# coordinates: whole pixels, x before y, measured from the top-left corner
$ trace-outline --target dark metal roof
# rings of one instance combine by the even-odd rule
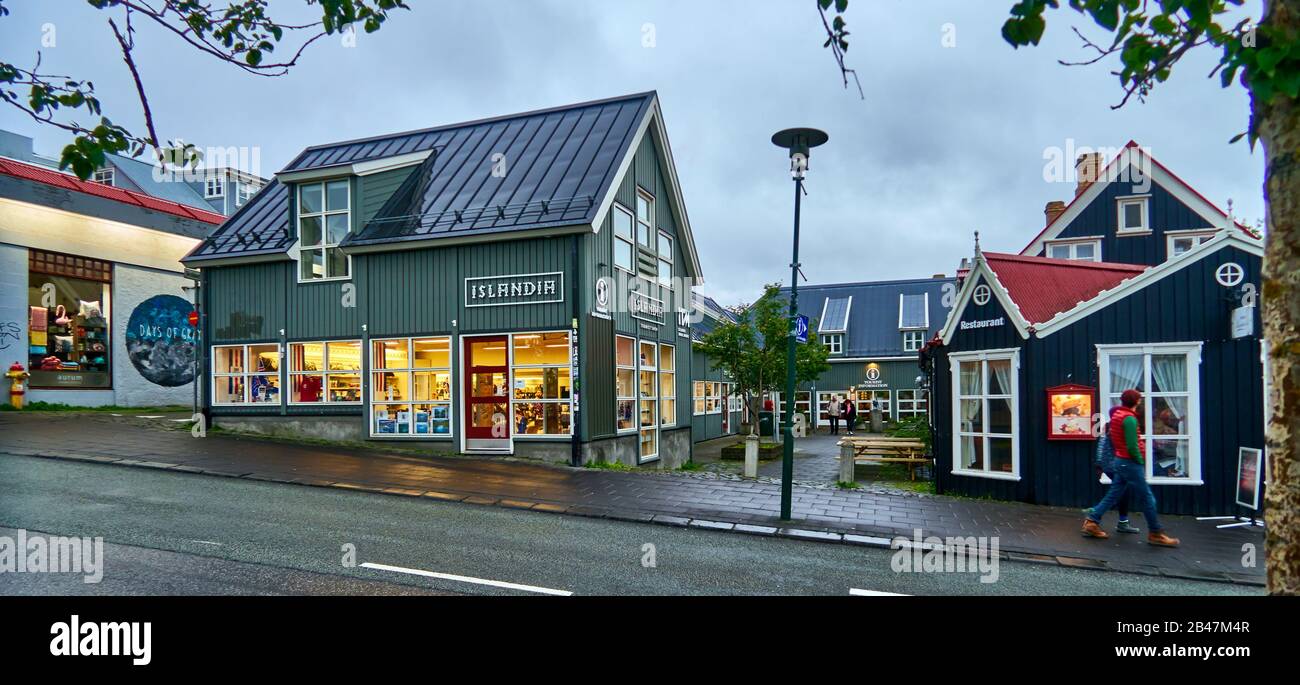
[[[342,243],[349,246],[592,223],[602,198],[613,183],[620,162],[631,145],[639,125],[654,96],[650,93],[440,129],[421,134],[416,145],[432,146],[435,151],[367,225]],[[361,146],[377,146],[378,142],[366,142]],[[347,162],[348,153],[339,158]]]
[[[865,283],[799,286],[799,312],[814,319],[821,316],[826,301],[847,300],[851,295],[852,303],[844,335],[844,353],[830,358],[847,357],[868,357],[913,356],[916,352],[905,352],[902,348],[902,333],[900,327],[900,296],[919,295],[928,299],[929,317],[926,338],[931,338],[944,326],[949,310],[944,304],[944,284],[954,284],[955,295],[955,278],[929,278]],[[788,298],[789,288],[781,288],[781,298]],[[826,306],[828,319],[834,306]]]
[[[282,172],[297,172],[352,164],[430,150],[434,151],[366,226],[342,243],[351,246],[591,223],[602,199],[614,182],[619,163],[634,141],[638,125],[656,96],[651,92],[421,130],[311,147],[303,151]],[[265,188],[183,261],[187,262],[281,253],[291,245],[287,189],[277,180]],[[499,161],[504,163],[506,173],[493,175]]]

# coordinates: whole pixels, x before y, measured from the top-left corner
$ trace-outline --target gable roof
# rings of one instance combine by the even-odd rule
[[[1063,211],[1050,223],[1042,229],[1019,254],[1026,255],[1035,255],[1042,250],[1045,242],[1055,238],[1114,181],[1129,178],[1126,172],[1128,167],[1137,162],[1144,174],[1149,171],[1151,180],[1167,190],[1212,227],[1222,228],[1227,225],[1229,215],[1168,169],[1134,141],[1130,140],[1100,172],[1096,181],[1072,199]],[[1255,239],[1254,233],[1246,226],[1234,221],[1234,225],[1242,235]]]
[[[132,183],[139,188],[154,196],[190,206],[203,206],[212,209],[200,192],[190,183],[182,181],[159,181],[154,178],[154,165],[137,159],[115,154],[106,154],[107,161]]]
[[[705,335],[713,331],[720,323],[729,322],[735,322],[739,320],[736,314],[720,305],[711,297],[692,291],[692,306],[694,311],[700,312],[699,320],[691,322],[690,335],[692,342],[700,342]]]
[[[843,355],[832,356],[829,360],[914,356],[915,352],[904,351],[902,347],[903,335],[899,325],[900,300],[902,295],[925,295],[930,312],[945,312],[943,302],[945,286],[956,282],[951,278],[926,278],[917,279],[801,286],[799,290],[799,305],[800,313],[816,320],[817,327],[821,325],[820,318],[825,310],[835,308],[833,304],[828,307],[828,302],[842,301],[846,307],[847,321],[845,325]],[[944,316],[930,316],[926,338],[933,336]],[[782,297],[789,298],[789,288],[782,288],[779,292]],[[852,297],[852,306],[847,308],[847,300]]]
[[[225,218],[221,214],[135,191],[82,180],[70,174],[15,160],[0,158],[0,174],[28,181],[95,196],[133,206],[207,224],[220,224]]]
[[[1043,323],[1060,313],[1067,311],[1126,280],[1130,279],[1146,270],[1145,266],[1114,263],[1068,260],[984,252],[985,261],[1018,310],[1024,321],[1031,325]]]

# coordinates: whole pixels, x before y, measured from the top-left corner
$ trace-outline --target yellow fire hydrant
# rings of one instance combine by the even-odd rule
[[[18,362],[14,362],[5,375],[11,380],[10,395],[10,402],[13,407],[20,410],[23,408],[25,391],[24,381],[30,377],[30,373],[26,371],[22,364]]]

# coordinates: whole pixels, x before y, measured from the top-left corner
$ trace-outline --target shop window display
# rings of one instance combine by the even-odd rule
[[[371,358],[371,434],[379,436],[452,436],[451,408],[452,394],[450,343],[448,338],[405,338],[372,341]]]
[[[291,403],[329,403],[352,404],[361,402],[361,342],[354,340],[289,344],[290,362]]]
[[[516,435],[566,435],[570,433],[571,401],[571,379],[569,334],[565,332],[516,334],[512,336],[513,428]]]
[[[267,404],[280,404],[280,358],[278,344],[254,345],[215,346],[212,351],[212,368],[213,376],[212,401],[214,405]]]
[[[616,336],[616,400],[617,430],[622,433],[636,430],[636,375],[635,340],[628,337]]]
[[[33,388],[79,388],[90,389],[111,387],[111,363],[110,314],[112,265],[106,262],[67,255],[31,250],[29,254],[27,366],[32,375],[30,383]]]

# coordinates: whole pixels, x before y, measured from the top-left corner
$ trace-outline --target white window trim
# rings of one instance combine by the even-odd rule
[[[678,420],[678,406],[676,393],[677,385],[677,361],[675,355],[675,346],[667,343],[659,343],[659,357],[656,375],[658,384],[657,391],[659,395],[659,427],[676,427]],[[666,421],[663,408],[665,400],[672,400],[674,408],[673,422]],[[673,394],[665,396],[663,392],[663,377],[670,374],[673,382],[669,385]],[[668,357],[672,359],[672,370],[664,370],[663,361],[666,349]]]
[[[110,166],[107,166],[96,169],[91,178],[92,182],[112,187],[115,186],[115,169]]]
[[[508,406],[511,435],[511,440],[537,441],[558,440],[571,440],[575,429],[574,423],[575,411],[573,385],[573,369],[571,361],[560,364],[549,363],[539,364],[517,364],[514,359],[515,335],[526,335],[565,334],[571,351],[573,343],[573,332],[566,329],[553,330],[521,331],[507,335],[507,357],[509,372],[512,383],[508,397]],[[516,399],[513,386],[516,368],[520,369],[541,368],[568,368],[570,372],[570,395],[567,399],[559,398],[552,400]],[[555,434],[524,434],[515,431],[516,419],[514,408],[516,404],[549,404],[569,404],[569,426],[567,432]]]
[[[1019,348],[1010,348],[963,353],[950,354],[952,430],[952,474],[998,480],[1021,481],[1019,419]],[[960,371],[960,361],[981,361],[981,397],[987,397],[987,363],[991,360],[1011,360],[1011,409],[1012,473],[1007,473],[959,468],[961,452]],[[986,406],[982,411],[985,426],[989,418]],[[987,449],[985,455],[985,465],[989,463]],[[980,433],[987,436],[986,430]]]
[[[225,178],[221,176],[214,176],[210,175],[205,177],[204,182],[204,195],[205,199],[211,199],[224,197]],[[214,186],[216,188],[216,192],[211,191]]]
[[[637,451],[638,463],[645,463],[659,459],[662,447],[660,443],[661,438],[660,425],[661,421],[659,401],[659,390],[658,357],[660,352],[657,341],[638,339],[636,348],[636,359],[638,367],[636,390],[636,421],[638,453]],[[655,452],[651,454],[641,454],[642,434],[648,431],[655,433]],[[650,425],[646,426],[641,423],[641,406],[643,402],[650,402],[654,408],[655,414]],[[651,373],[653,377],[651,386],[653,393],[647,396],[641,392],[641,373]],[[648,344],[654,350],[655,362],[648,364],[641,361],[641,347]]]
[[[1133,196],[1122,196],[1116,198],[1117,210],[1117,234],[1124,235],[1138,235],[1152,232],[1149,209],[1150,195],[1135,195]],[[1125,207],[1132,204],[1139,204],[1141,208],[1142,223],[1140,227],[1125,227],[1124,219]]]
[[[282,364],[285,369],[287,387],[280,392],[287,392],[288,404],[292,406],[355,406],[364,404],[366,389],[363,363],[354,371],[342,370],[328,371],[328,346],[332,343],[357,343],[359,356],[357,361],[362,362],[367,351],[361,347],[362,343],[361,339],[346,339],[344,340],[323,340],[291,341],[286,344],[286,363]],[[292,384],[295,376],[322,376],[322,396],[326,395],[328,375],[357,375],[361,383],[361,396],[358,400],[350,402],[332,402],[328,400],[317,402],[302,402],[293,400]],[[325,368],[319,371],[293,371],[292,366],[292,351],[294,345],[309,345],[311,344],[322,344],[322,363]]]
[[[1074,261],[1086,261],[1099,262],[1103,261],[1102,256],[1102,243],[1101,238],[1097,237],[1091,238],[1083,238],[1052,240],[1044,242],[1044,256],[1048,258],[1063,259],[1068,259]],[[1091,244],[1094,248],[1092,259],[1080,259],[1076,256],[1077,252],[1077,246]],[[1071,256],[1066,258],[1053,257],[1050,252],[1054,246],[1070,246],[1070,250]]]
[[[634,238],[637,244],[652,252],[658,253],[656,241],[657,229],[655,197],[647,191],[638,186],[637,191],[638,197],[647,201],[648,209],[648,223],[641,220],[637,212],[633,211],[634,226],[636,230]],[[640,243],[641,225],[646,225],[646,233],[649,243]]]
[[[1166,231],[1166,259],[1172,259],[1184,256],[1201,244],[1214,237],[1217,233],[1219,229],[1191,229],[1193,230]],[[1199,239],[1197,243],[1192,249],[1178,255],[1174,255],[1174,244],[1176,240],[1186,238]]]
[[[219,373],[215,371],[215,364],[209,374],[210,384],[210,402],[213,407],[280,407],[285,401],[285,355],[284,350],[278,342],[262,342],[260,343],[218,344],[210,346],[209,359],[215,359],[215,350],[226,348],[243,348],[243,362],[247,366],[250,360],[249,348],[275,346],[279,359],[279,367],[274,374],[256,372],[245,369],[238,373]],[[260,375],[275,375],[278,379],[279,397],[277,402],[251,402],[249,377]],[[218,379],[243,378],[242,402],[216,402],[216,386]]]
[[[915,330],[928,330],[929,326],[929,304],[928,293],[919,293],[923,297],[925,321],[923,326],[904,326],[903,321],[903,316],[905,297],[905,293],[899,293],[899,308],[898,327],[900,331]]]
[[[852,305],[853,297],[854,296],[850,295],[846,304],[846,309],[844,317],[844,327],[840,328],[832,329],[824,327],[826,310],[830,301],[831,297],[827,297],[823,302],[821,314],[818,319],[818,334],[827,333],[846,333]]]
[[[902,330],[903,340],[903,349],[905,352],[912,351],[919,351],[925,344],[925,329]],[[915,346],[910,345],[909,337],[913,338],[916,342]],[[915,336],[919,333],[919,337]]]
[[[616,370],[615,383],[615,427],[617,435],[626,435],[639,434],[640,427],[639,398],[639,373],[638,369],[639,353],[639,341],[634,337],[622,335],[616,335],[615,352],[615,366]],[[618,407],[620,403],[625,401],[631,401],[633,405],[633,425],[629,428],[618,428]],[[632,394],[628,396],[618,394],[617,373],[619,369],[632,370]],[[617,353],[619,339],[631,341],[633,360],[631,366],[622,365],[618,364]]]
[[[823,333],[819,335],[821,344],[827,347],[830,355],[843,355],[843,333]]]
[[[929,399],[924,390],[917,388],[900,388],[895,391],[893,400],[896,419],[901,420],[906,412],[906,417],[924,416],[928,415],[929,406]],[[903,399],[899,393],[909,392],[913,393],[912,399],[908,400]],[[909,403],[911,408],[904,410],[903,403]]]
[[[634,276],[637,264],[637,238],[636,234],[638,227],[635,212],[616,202],[613,206],[614,210],[626,214],[630,221],[632,235],[630,239],[619,236],[615,227],[615,220],[611,214],[611,233],[616,241],[613,245],[614,250],[611,254],[611,262],[614,268]],[[616,249],[618,240],[629,245],[632,263],[628,268],[618,265],[616,259],[617,253]]]
[[[366,373],[362,375],[363,383],[364,411],[370,437],[383,439],[422,440],[455,438],[456,395],[456,374],[453,370],[454,347],[455,341],[451,336],[441,335],[408,337],[379,337],[369,339],[369,349],[362,349],[362,355],[369,355],[369,364],[364,366]],[[372,378],[375,373],[391,372],[412,374],[410,382],[414,382],[413,374],[417,372],[429,372],[446,371],[451,379],[449,390],[449,399],[444,400],[389,402],[385,399],[375,400]],[[375,432],[373,405],[388,405],[405,404],[411,406],[412,431],[414,418],[414,404],[442,404],[448,404],[448,433],[442,434],[395,433],[391,434]],[[449,367],[425,367],[389,368],[377,369],[375,365],[374,344],[390,341],[404,341],[407,346],[407,355],[408,365],[412,362],[414,354],[413,346],[414,340],[429,340],[432,339],[446,339],[449,346]],[[324,403],[304,403],[305,407]]]
[[[1150,354],[1186,354],[1188,358],[1188,454],[1189,474],[1187,478],[1153,477],[1152,445],[1154,440],[1149,432],[1142,436],[1146,453],[1146,470],[1148,482],[1152,484],[1194,486],[1203,485],[1201,460],[1200,389],[1201,342],[1182,343],[1157,343],[1138,345],[1096,344],[1100,383],[1098,397],[1102,404],[1108,403],[1111,394],[1115,394],[1110,387],[1109,358],[1113,355],[1144,355],[1144,383],[1150,389]],[[1150,430],[1151,399],[1144,394],[1144,425]],[[1109,407],[1104,407],[1103,417],[1108,417]],[[1179,396],[1184,393],[1168,393]]]
[[[338,245],[328,243],[328,216],[342,212],[327,210],[327,184],[341,180],[345,182],[348,194],[348,208],[346,212],[348,221],[348,232],[352,230],[352,215],[354,204],[351,179],[346,177],[335,177],[306,183],[296,184],[293,190],[294,196],[295,220],[294,227],[297,237],[293,250],[297,282],[303,284],[348,281],[352,280],[352,255],[346,255],[347,265],[347,276],[340,276],[304,279],[302,275],[301,256],[305,250],[322,250],[323,264],[327,265],[324,252],[330,248],[337,249]],[[321,243],[312,247],[302,246],[301,225],[302,215],[300,201],[302,186],[319,185],[321,189],[321,212],[308,213],[308,216],[317,216],[321,218]]]

